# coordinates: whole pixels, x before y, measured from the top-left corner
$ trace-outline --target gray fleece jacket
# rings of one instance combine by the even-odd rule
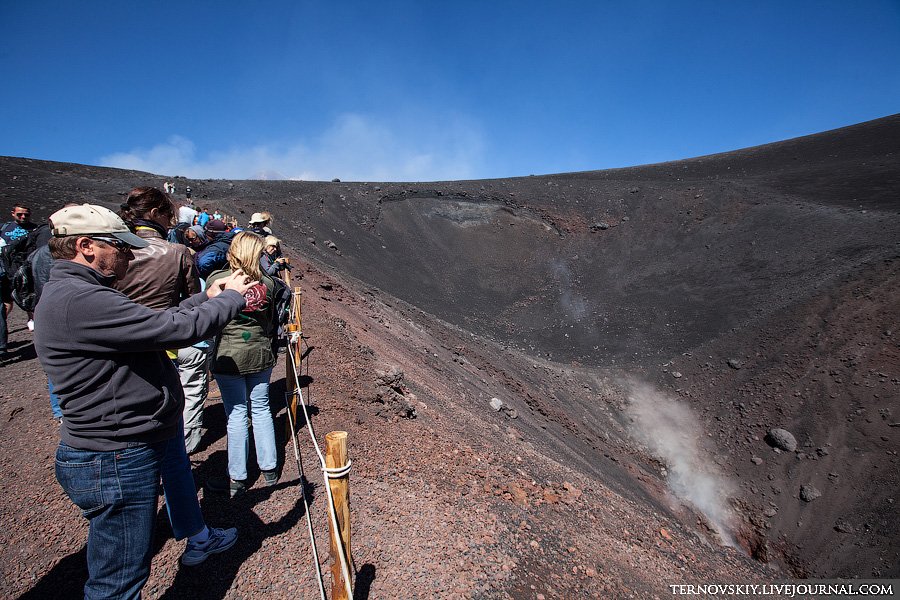
[[[85,266],[66,260],[55,260],[35,313],[34,343],[40,361],[59,396],[64,418],[60,432],[62,441],[73,448],[100,451],[117,450],[138,444],[162,441],[181,434],[179,426],[184,404],[183,392],[176,368],[164,351],[168,348],[185,347],[214,335],[239,313],[246,303],[237,291],[226,290],[210,301],[204,292],[188,298],[179,305],[164,311],[156,311],[136,303],[110,286],[114,279]]]

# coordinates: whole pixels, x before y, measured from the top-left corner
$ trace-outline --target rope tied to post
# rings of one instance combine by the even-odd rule
[[[326,600],[322,570],[318,555],[306,493],[302,482],[305,477],[297,443],[297,431],[289,400],[296,397],[302,407],[306,426],[314,449],[318,457],[325,481],[325,487],[330,525],[338,541],[337,549],[345,590],[348,598],[353,598],[348,551],[341,542],[340,527],[337,517],[334,498],[328,480],[346,477],[350,474],[352,462],[349,458],[343,466],[329,467],[316,439],[312,424],[308,415],[307,405],[302,393],[299,378],[302,364],[298,364],[298,357],[302,357],[301,350],[303,339],[301,325],[297,322],[296,329],[290,332],[288,352],[292,368],[294,392],[285,392],[285,401],[287,405],[287,416],[290,429],[294,452],[301,478],[301,494],[303,499],[312,548],[313,559],[317,570],[319,587],[322,600]],[[292,297],[291,314],[299,319],[300,292],[296,290]]]
[[[333,479],[338,479],[343,477],[349,475],[351,468],[352,460],[348,459],[347,464],[342,467],[331,468],[325,467],[324,471],[328,478]]]

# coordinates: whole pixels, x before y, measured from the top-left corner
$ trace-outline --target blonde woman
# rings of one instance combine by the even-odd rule
[[[247,462],[249,451],[248,407],[252,417],[253,435],[258,465],[268,486],[274,486],[279,480],[273,421],[269,405],[269,381],[276,359],[272,351],[272,343],[277,327],[275,320],[273,296],[275,285],[271,278],[260,270],[260,260],[264,247],[264,240],[252,232],[240,232],[234,237],[227,254],[228,268],[211,274],[208,280],[209,285],[239,269],[260,282],[245,294],[247,307],[228,324],[217,338],[210,369],[219,385],[227,420],[228,480],[210,480],[207,486],[211,491],[228,492],[232,498],[244,492],[248,486]]]
[[[260,262],[263,272],[268,275],[274,277],[282,277],[282,271],[286,269],[290,270],[290,266],[286,258],[284,257],[280,248],[280,241],[276,236],[265,236],[264,245],[264,250]]]

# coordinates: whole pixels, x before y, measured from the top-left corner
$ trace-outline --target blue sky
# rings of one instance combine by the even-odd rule
[[[502,177],[622,167],[721,152],[822,131],[900,112],[900,1],[565,1],[329,1],[53,2],[0,2],[0,60],[4,83],[0,99],[0,155],[124,167],[199,178],[283,178],[372,181],[416,181]]]

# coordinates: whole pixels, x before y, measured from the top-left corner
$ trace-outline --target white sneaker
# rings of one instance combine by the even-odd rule
[[[34,322],[33,320],[29,320],[27,323],[27,327],[29,331],[34,331]]]

